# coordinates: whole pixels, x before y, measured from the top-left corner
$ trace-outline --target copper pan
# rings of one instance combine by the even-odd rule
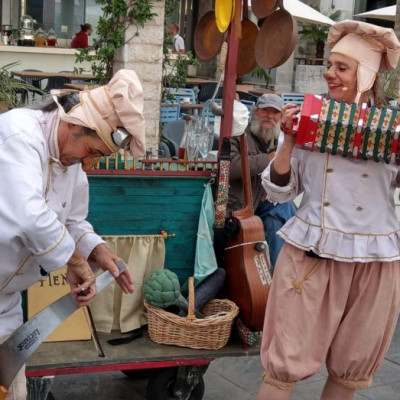
[[[276,9],[278,5],[278,0],[252,0],[251,5],[252,11],[255,16],[260,19],[266,17]]]
[[[214,9],[205,13],[200,19],[197,24],[194,35],[194,46],[195,54],[197,58],[203,61],[209,61],[218,54],[225,39],[226,34],[220,32],[217,27]]]
[[[244,75],[254,69],[257,65],[255,55],[255,51],[256,41],[259,29],[256,24],[249,20],[248,17],[247,2],[245,1],[243,5],[243,19],[241,23],[241,38],[239,41],[237,71],[238,76]]]
[[[293,52],[297,42],[298,32],[296,19],[287,11],[282,8],[277,10],[276,10],[265,19],[258,34],[256,41],[255,55],[257,64],[261,67],[266,68],[274,68],[279,66],[286,62]]]

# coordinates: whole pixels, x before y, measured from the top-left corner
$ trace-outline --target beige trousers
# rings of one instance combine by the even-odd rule
[[[360,389],[370,387],[373,376],[380,365],[388,349],[399,314],[400,302],[400,262],[345,263],[332,260],[312,258],[305,255],[305,251],[285,243],[278,258],[267,305],[261,350],[261,359],[265,370],[264,375],[265,382],[283,389],[293,387],[295,383],[316,373],[325,360],[331,379],[345,388]]]

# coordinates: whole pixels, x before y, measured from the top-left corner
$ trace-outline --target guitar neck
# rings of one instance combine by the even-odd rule
[[[254,215],[252,195],[251,184],[251,179],[249,163],[248,158],[248,153],[247,136],[245,133],[241,135],[240,140],[241,157],[242,171],[243,189],[244,199],[244,207],[241,209],[234,212],[233,215],[236,217],[249,217]]]

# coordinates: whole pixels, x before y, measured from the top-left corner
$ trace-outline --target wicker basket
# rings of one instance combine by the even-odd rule
[[[194,314],[194,288],[193,277],[190,277],[188,282],[189,294],[189,308],[187,317],[182,317],[166,311],[160,308],[154,307],[144,302],[146,308],[148,313],[148,330],[150,339],[157,343],[187,347],[197,349],[219,349],[226,345],[229,339],[234,318],[237,316],[239,309],[232,301],[224,299],[214,299],[207,303],[201,311],[207,317],[204,319],[197,319]],[[227,312],[223,315],[216,315],[221,312]]]

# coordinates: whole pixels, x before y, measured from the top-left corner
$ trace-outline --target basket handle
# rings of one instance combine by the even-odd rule
[[[188,313],[186,317],[186,324],[187,322],[190,326],[190,322],[196,320],[196,318],[199,319],[204,319],[205,317],[201,312],[195,309],[195,300],[194,277],[189,277],[188,280]]]
[[[194,285],[194,277],[192,276],[188,278],[188,314],[186,318],[186,319],[191,320],[192,320],[196,319],[195,314],[195,304]]]

